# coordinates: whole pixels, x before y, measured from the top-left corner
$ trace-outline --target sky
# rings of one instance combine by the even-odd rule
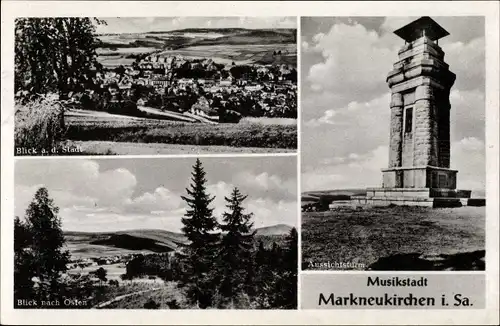
[[[96,160],[84,159],[57,159],[41,159],[17,160],[15,167],[15,215],[22,218],[37,189],[44,185],[48,190],[49,195],[60,209],[62,229],[72,231],[114,231],[134,229],[162,229],[179,233],[182,226],[181,217],[185,214],[186,205],[180,195],[186,195],[186,187],[190,185],[191,172],[196,158],[100,159]],[[202,163],[207,174],[207,188],[210,194],[217,197],[212,204],[215,216],[220,217],[225,210],[225,199],[236,185],[248,198],[242,203],[246,210],[253,213],[254,228],[282,224],[297,226],[297,165],[295,157],[282,157],[234,157],[229,159],[220,157],[202,158]]]
[[[302,137],[301,141],[302,191],[374,187],[380,187],[382,183],[381,169],[388,166],[389,121],[390,117],[390,91],[385,81],[393,63],[397,61],[397,52],[405,42],[392,32],[419,17],[309,17],[301,19],[301,89]],[[457,188],[473,190],[473,194],[484,195],[485,183],[485,58],[484,17],[431,17],[451,34],[439,40],[439,44],[445,53],[445,60],[457,77],[450,94],[451,110],[451,168],[459,170],[457,177]]]
[[[296,17],[185,17],[126,17],[102,18],[108,25],[97,25],[96,32],[100,34],[111,33],[137,33],[155,31],[168,31],[189,28],[241,28],[256,29],[279,28],[297,28],[297,21]]]

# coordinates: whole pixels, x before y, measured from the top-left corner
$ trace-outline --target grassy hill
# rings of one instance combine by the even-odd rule
[[[302,269],[327,269],[324,264],[347,263],[355,265],[345,269],[400,270],[484,270],[485,238],[485,207],[469,207],[436,209],[423,207],[409,207],[398,206],[394,207],[339,208],[323,212],[302,212]]]
[[[85,252],[86,256],[101,256],[113,254],[137,252],[167,252],[177,250],[180,245],[188,242],[183,234],[159,229],[137,229],[114,232],[89,232],[65,231],[64,233],[70,252]],[[282,224],[270,226],[256,229],[256,243],[262,240],[265,246],[270,246],[274,242],[281,245],[292,227]]]
[[[216,45],[277,44],[285,44],[296,43],[296,29],[251,29],[235,28],[217,29],[192,28],[172,31],[158,31],[142,33],[112,34],[102,34],[97,36],[102,40],[101,48],[120,48],[149,47],[159,49],[170,47],[175,49],[193,46]]]
[[[261,236],[284,235],[285,235],[289,233],[292,228],[288,225],[284,224],[278,224],[276,225],[259,228],[257,230],[256,235]]]
[[[206,45],[220,45],[224,44],[231,45],[256,44],[279,44],[296,43],[296,30],[289,29],[285,30],[273,30],[264,29],[260,30],[245,30],[237,33],[216,38],[199,40],[190,46],[197,45],[195,46]]]

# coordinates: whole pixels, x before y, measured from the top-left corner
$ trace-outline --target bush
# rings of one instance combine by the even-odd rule
[[[36,150],[38,154],[49,154],[52,149],[56,148],[63,135],[65,130],[64,121],[64,107],[62,103],[58,101],[55,96],[45,96],[34,100],[25,104],[17,104],[15,116],[15,142],[16,154],[23,154],[16,152],[22,149],[27,149]]]
[[[160,304],[155,301],[151,298],[144,304],[143,308],[146,309],[159,309],[160,305]]]

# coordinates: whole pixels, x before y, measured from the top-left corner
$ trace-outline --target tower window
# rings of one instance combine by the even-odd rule
[[[411,133],[412,131],[413,113],[413,108],[407,108],[405,112],[405,133]]]

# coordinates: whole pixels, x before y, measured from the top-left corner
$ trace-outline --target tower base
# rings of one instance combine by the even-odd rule
[[[458,171],[445,168],[430,166],[417,166],[415,167],[395,167],[382,170],[383,174],[383,188],[431,188],[456,189],[456,176]]]
[[[442,207],[459,207],[468,205],[471,194],[471,190],[461,190],[437,188],[367,188],[367,192],[366,196],[351,196],[351,205],[362,205],[385,206],[394,205],[403,206],[407,206]]]

